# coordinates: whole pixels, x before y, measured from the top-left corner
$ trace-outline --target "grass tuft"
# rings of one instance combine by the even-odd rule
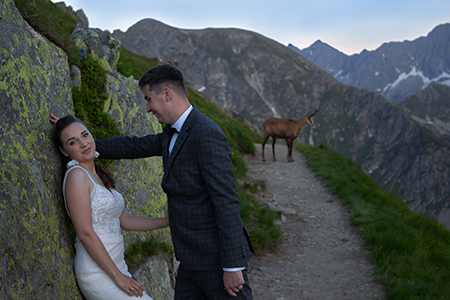
[[[246,183],[242,185],[238,184],[236,185],[241,206],[241,217],[246,227],[250,234],[253,245],[257,254],[264,253],[268,251],[272,251],[277,249],[282,234],[273,222],[277,219],[279,214],[271,210],[264,206],[260,205],[253,194],[247,191],[249,184]],[[258,189],[254,184],[250,189]]]
[[[124,256],[127,263],[127,266],[131,269],[138,266],[143,264],[147,261],[148,257],[153,256],[159,254],[166,254],[171,257],[174,257],[173,251],[171,245],[161,241],[152,236],[151,238],[143,242],[138,243],[134,244],[126,251]]]

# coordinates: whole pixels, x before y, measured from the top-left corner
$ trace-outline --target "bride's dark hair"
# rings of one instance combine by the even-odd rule
[[[54,142],[57,147],[63,148],[63,144],[61,139],[61,135],[64,130],[70,125],[74,123],[78,123],[86,127],[84,123],[73,115],[68,115],[61,118],[53,125],[53,130],[52,130]],[[115,184],[113,179],[110,174],[103,169],[99,164],[95,164],[95,168],[97,173],[101,179],[106,188],[110,189],[115,188]],[[64,163],[64,167],[71,159],[61,154],[61,157]]]

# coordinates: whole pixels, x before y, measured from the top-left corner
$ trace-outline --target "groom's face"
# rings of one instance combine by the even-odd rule
[[[168,118],[169,115],[167,111],[168,108],[167,103],[167,94],[163,91],[158,94],[153,90],[149,90],[149,85],[145,85],[143,90],[147,103],[146,107],[146,111],[153,114],[157,118],[159,123],[164,124],[170,124]]]

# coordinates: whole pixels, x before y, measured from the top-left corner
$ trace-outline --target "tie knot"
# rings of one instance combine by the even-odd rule
[[[170,134],[168,135],[172,135],[171,136],[175,133],[178,133],[178,130],[176,128],[168,126],[166,126],[162,129]]]

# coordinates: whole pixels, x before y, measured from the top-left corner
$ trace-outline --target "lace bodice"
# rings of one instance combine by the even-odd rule
[[[66,172],[63,184],[64,204],[65,202],[67,213],[70,215],[67,209],[65,190],[66,179],[69,172],[76,168],[79,168],[85,171],[94,185],[94,187],[90,195],[91,208],[92,212],[92,224],[94,232],[98,235],[101,240],[112,240],[121,241],[123,238],[121,234],[120,219],[119,219],[124,207],[124,201],[122,195],[113,189],[109,190],[98,183],[94,177],[86,170],[80,166],[73,166]]]

